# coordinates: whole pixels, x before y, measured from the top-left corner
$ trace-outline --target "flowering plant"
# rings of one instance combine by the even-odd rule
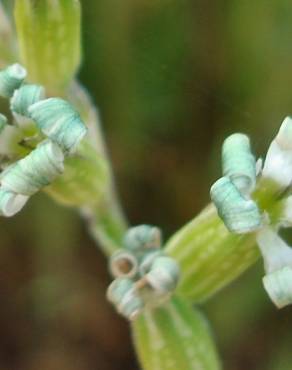
[[[159,227],[149,225],[129,227],[116,195],[112,172],[96,110],[87,92],[75,78],[80,61],[80,3],[75,0],[53,2],[15,1],[15,20],[19,45],[19,55],[10,42],[0,56],[2,68],[0,75],[0,95],[11,111],[10,119],[0,113],[0,146],[1,164],[0,187],[0,215],[9,217],[19,212],[33,194],[43,190],[60,203],[78,208],[98,246],[102,249],[109,261],[110,271],[114,279],[107,290],[107,297],[121,315],[130,321],[134,344],[142,367],[146,370],[188,369],[217,370],[222,367],[207,321],[197,306],[231,282],[256,261],[261,251],[265,266],[264,287],[273,302],[280,308],[292,303],[292,250],[279,235],[280,228],[290,227],[292,222],[291,204],[292,160],[292,119],[286,117],[268,151],[265,161],[255,159],[250,147],[249,138],[243,134],[233,134],[224,141],[222,151],[222,165],[223,175],[211,188],[212,203],[163,244]],[[0,33],[16,39],[2,5],[0,11]]]

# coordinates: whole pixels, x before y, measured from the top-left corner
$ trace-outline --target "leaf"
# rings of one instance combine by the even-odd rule
[[[132,324],[132,329],[133,337],[137,352],[142,366],[144,370],[219,370],[221,368],[208,324],[201,312],[196,309],[192,309],[189,304],[178,298],[174,298],[165,305],[165,306],[146,312]]]

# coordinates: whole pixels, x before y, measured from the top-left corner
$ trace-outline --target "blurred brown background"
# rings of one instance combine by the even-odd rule
[[[209,200],[209,186],[220,175],[220,146],[224,137],[237,130],[250,134],[256,154],[263,156],[284,115],[292,114],[292,2],[288,0],[225,1],[221,0],[83,0],[83,63],[79,78],[88,89],[99,108],[122,202],[131,224],[150,223],[161,226],[166,238],[198,212]],[[132,370],[139,369],[131,346],[127,323],[116,315],[103,296],[109,280],[105,259],[88,236],[84,225],[74,210],[62,208],[44,195],[37,195],[16,218],[0,221],[0,370]],[[211,320],[226,370],[292,370],[292,308],[277,311],[266,297],[261,284],[263,269],[261,262],[204,306]]]

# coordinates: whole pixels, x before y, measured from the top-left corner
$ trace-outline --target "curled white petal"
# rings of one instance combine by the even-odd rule
[[[21,210],[26,203],[29,198],[30,197],[19,194],[16,194],[10,191],[0,188],[0,214],[6,217],[11,217],[13,216]]]
[[[288,117],[285,118],[281,125],[278,133],[275,139],[277,143],[278,143],[280,147],[286,150],[292,150],[292,118],[288,116]]]
[[[133,277],[137,274],[138,270],[138,262],[136,258],[133,254],[128,251],[122,249],[117,251],[111,256],[109,266],[110,271],[114,277],[124,277],[131,278]]]
[[[278,133],[276,137],[272,142],[267,153],[262,173],[263,177],[271,178],[284,188],[290,185],[292,180],[292,119],[288,116],[283,122]]]
[[[64,155],[58,145],[50,141],[46,141],[38,145],[38,147],[25,157],[9,167],[2,173],[0,177],[2,188],[22,195],[31,196],[43,187],[49,184],[58,176],[63,172],[64,167],[63,163],[64,159]]]
[[[180,274],[180,269],[176,261],[170,257],[166,256],[162,256],[156,258],[152,265],[150,270],[145,276],[146,279],[149,285],[158,293],[164,294],[173,292],[178,282]]]
[[[290,196],[285,199],[285,200],[283,212],[282,216],[281,225],[284,227],[291,227],[292,225],[292,196]]]
[[[272,228],[266,227],[259,231],[257,235],[257,241],[263,257],[264,261],[265,269],[268,274],[281,269],[286,266],[292,266],[292,249],[287,244]]]
[[[263,283],[265,288],[271,299],[279,309],[280,308],[284,307],[292,303],[292,267],[287,266],[283,268],[265,276],[263,279]]]

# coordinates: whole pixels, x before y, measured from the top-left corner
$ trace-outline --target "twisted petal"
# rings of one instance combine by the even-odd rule
[[[211,198],[217,208],[219,216],[221,217],[228,229],[232,232],[239,233],[239,234],[253,231],[259,228],[261,224],[261,216],[258,208],[256,204],[253,200],[248,200],[243,197],[240,192],[229,178],[225,177],[222,177],[213,184],[210,191]]]
[[[27,84],[22,86],[14,92],[13,96],[12,96],[10,104],[11,104],[11,108],[13,112],[26,117],[29,117],[28,110],[29,106],[45,98],[45,90],[42,86],[38,85],[31,84]]]
[[[154,262],[158,257],[163,256],[163,252],[159,249],[157,250],[149,251],[141,258],[139,266],[139,273],[141,277],[145,276],[150,270]]]
[[[128,251],[122,249],[117,251],[110,257],[110,267],[109,265],[110,271],[114,277],[121,277],[134,278],[138,271],[138,262],[136,258],[133,254]]]
[[[161,245],[161,233],[160,229],[154,226],[148,225],[141,225],[130,228],[125,235],[124,242],[125,246],[130,250],[136,253],[143,253],[148,250],[154,248],[159,248]]]
[[[26,70],[19,64],[13,64],[0,72],[0,96],[7,98],[9,98],[13,95],[14,91],[20,87],[22,83],[26,76]]]
[[[1,184],[4,189],[11,191],[15,193],[30,196],[35,193],[43,187],[51,183],[56,177],[62,173],[64,156],[60,148],[52,142],[48,141],[41,144],[27,156],[5,170],[1,175]]]
[[[154,261],[151,267],[149,272],[147,273],[145,277],[149,285],[158,293],[165,294],[172,293],[176,287],[179,279],[180,273],[180,269],[177,263],[173,258],[166,256],[158,256]]]
[[[69,103],[59,98],[50,98],[48,99],[39,101],[28,108],[29,115],[34,120],[41,131],[53,141],[59,144],[62,149],[66,152],[72,152],[76,147],[87,132],[87,130],[79,115]]]
[[[292,248],[289,247],[275,231],[270,228],[265,228],[258,233],[257,237],[257,241],[264,259],[266,274],[263,279],[264,286],[272,301],[280,308],[292,303]]]
[[[292,267],[286,266],[279,270],[273,272],[273,273],[266,275],[263,279],[264,286],[271,299],[278,308],[282,308],[292,303]]]
[[[0,188],[0,215],[7,217],[10,217],[14,215],[21,210],[26,203],[29,198],[29,197],[20,194],[16,194],[10,191]]]
[[[266,273],[270,273],[278,270],[288,265],[292,265],[292,248],[278,235],[276,231],[269,227],[265,227],[257,233],[257,241],[263,257]]]
[[[107,291],[107,296],[108,300],[114,304],[118,312],[122,315],[130,320],[135,319],[141,312],[144,306],[143,302],[137,293],[134,282],[130,279],[126,278],[117,278],[112,282]]]
[[[243,134],[237,133],[232,135],[231,135],[224,141],[222,149],[222,157],[223,175],[230,178],[239,191],[243,192],[244,194],[248,194],[254,189],[256,181],[256,165],[255,158],[251,152],[250,143],[249,138]]]

